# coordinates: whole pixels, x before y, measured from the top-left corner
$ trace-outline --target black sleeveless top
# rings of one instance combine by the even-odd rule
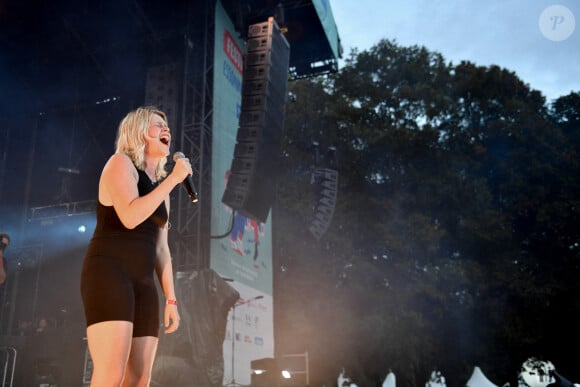
[[[129,321],[133,323],[133,337],[150,336],[159,336],[159,306],[154,274],[157,257],[157,243],[160,227],[168,222],[168,214],[164,201],[160,204],[153,214],[133,229],[126,228],[120,220],[113,206],[105,206],[99,202],[97,206],[97,224],[85,255],[81,276],[81,290],[87,326],[104,321]],[[140,196],[144,196],[153,190],[155,186],[144,171],[139,171],[138,191]]]
[[[113,206],[106,206],[98,202],[96,215],[97,221],[94,233],[94,237],[111,236],[119,236],[121,235],[132,236],[157,237],[159,229],[167,222],[168,218],[167,209],[163,201],[151,216],[133,229],[126,228],[122,223]],[[138,188],[139,196],[143,196],[151,192],[154,188],[156,184],[151,181],[147,174],[143,171],[137,170],[139,175]]]

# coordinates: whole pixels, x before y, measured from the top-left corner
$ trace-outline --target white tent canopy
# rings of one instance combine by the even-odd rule
[[[382,385],[382,387],[396,387],[396,378],[394,373],[393,372],[389,372],[386,377]]]
[[[466,384],[466,387],[498,387],[497,385],[493,383],[486,377],[478,366],[475,366],[472,374],[470,378]]]

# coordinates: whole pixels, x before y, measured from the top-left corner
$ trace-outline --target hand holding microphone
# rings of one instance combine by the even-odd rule
[[[198,195],[194,184],[191,176],[192,174],[191,170],[191,166],[189,165],[188,160],[182,152],[174,152],[173,159],[176,164],[175,169],[181,161],[188,167],[189,171],[184,180],[183,179],[183,184],[189,196],[191,201],[194,203],[198,201]]]

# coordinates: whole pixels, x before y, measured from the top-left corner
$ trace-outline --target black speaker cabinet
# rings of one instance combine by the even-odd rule
[[[249,25],[244,60],[242,91],[242,102],[235,148],[228,181],[221,201],[241,214],[250,218],[265,222],[275,197],[276,181],[279,169],[279,157],[283,134],[290,52],[290,46],[274,19],[270,17],[267,22]]]

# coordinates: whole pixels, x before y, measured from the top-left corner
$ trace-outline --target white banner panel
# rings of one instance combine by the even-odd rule
[[[224,344],[224,384],[230,383],[235,378],[236,382],[242,384],[250,384],[251,373],[250,360],[274,356],[272,294],[273,285],[272,262],[272,238],[270,218],[266,224],[237,214],[232,220],[232,210],[221,202],[229,174],[235,146],[241,107],[241,92],[243,72],[243,42],[238,38],[231,21],[220,2],[217,0],[216,9],[215,28],[213,118],[212,167],[212,210],[211,235],[228,234],[224,238],[212,240],[210,267],[226,279],[231,280],[230,284],[240,292],[242,302],[258,297],[262,297],[237,306],[235,310],[235,320],[231,309],[228,319]],[[232,342],[234,346],[234,365],[232,373]]]

